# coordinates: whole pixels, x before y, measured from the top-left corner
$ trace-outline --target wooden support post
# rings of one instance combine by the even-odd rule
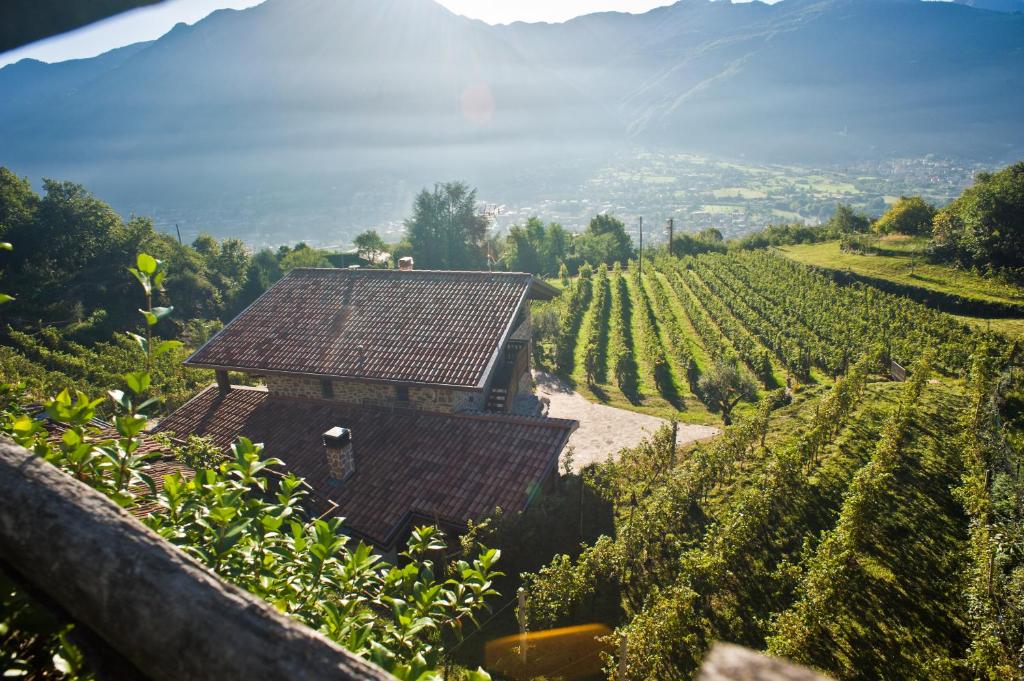
[[[277,680],[386,680],[394,678],[246,591],[225,582],[141,524],[108,498],[28,451],[5,440],[0,441],[0,554],[7,566],[106,643],[149,680],[220,681],[224,679]]]
[[[525,589],[521,588],[518,591],[518,602],[517,615],[520,632],[519,638],[521,661],[524,666],[527,664],[527,650],[528,642],[527,638],[528,624],[526,593]]]
[[[619,657],[616,677],[616,681],[623,681],[627,678],[628,668],[628,638],[625,633],[621,633],[618,653]]]
[[[229,391],[231,388],[227,370],[217,370],[215,373],[217,386],[220,391],[225,392]]]
[[[643,219],[642,215],[639,219],[639,256],[638,263],[639,273],[642,277],[643,250]]]

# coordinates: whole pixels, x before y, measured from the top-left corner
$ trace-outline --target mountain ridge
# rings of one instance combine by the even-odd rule
[[[597,13],[557,24],[490,25],[456,15],[431,0],[270,0],[246,10],[220,10],[193,25],[178,25],[158,40],[122,48],[88,60],[50,64],[17,62],[0,70],[0,162],[25,175],[70,177],[88,184],[123,210],[173,215],[194,209],[218,222],[229,214],[258,221],[272,195],[285,208],[313,202],[306,218],[318,224],[353,223],[355,211],[369,222],[395,217],[355,204],[406,202],[416,187],[447,177],[463,177],[530,198],[593,168],[607,152],[630,144],[777,161],[826,162],[932,154],[1003,160],[1024,153],[1018,113],[1024,109],[1024,15],[987,11],[962,4],[897,0],[784,0],[774,5],[686,0],[641,14]]]

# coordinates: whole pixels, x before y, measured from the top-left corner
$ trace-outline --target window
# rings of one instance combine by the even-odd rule
[[[321,393],[323,398],[328,399],[332,399],[334,395],[333,386],[333,381],[329,379],[321,379]]]
[[[396,386],[396,391],[395,398],[397,402],[409,402],[410,398],[408,386]]]

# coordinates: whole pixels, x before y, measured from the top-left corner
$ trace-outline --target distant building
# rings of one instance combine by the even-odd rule
[[[413,524],[437,523],[455,534],[495,508],[519,511],[556,478],[558,458],[577,422],[542,417],[532,394],[530,300],[552,298],[557,291],[528,274],[513,273],[376,270],[296,269],[276,284],[185,362],[188,366],[215,370],[217,382],[159,424],[157,431],[208,436],[224,449],[241,435],[265,444],[268,454],[285,460],[287,469],[306,479],[314,490],[311,514],[344,516],[349,532],[388,552],[404,540]],[[262,378],[266,389],[229,385],[228,370]]]

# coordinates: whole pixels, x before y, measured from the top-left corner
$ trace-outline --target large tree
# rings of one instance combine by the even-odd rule
[[[559,223],[550,223],[546,226],[538,217],[530,217],[525,226],[513,226],[506,238],[503,258],[509,270],[529,272],[554,277],[558,272],[560,266],[567,257],[571,242],[571,236]]]
[[[632,241],[626,232],[624,223],[615,217],[607,214],[600,214],[591,219],[587,231],[577,240],[577,253],[584,260],[595,266],[603,262],[611,266],[616,262],[625,263],[633,257],[634,253]]]
[[[874,223],[873,228],[878,234],[930,235],[932,228],[932,222],[936,212],[936,208],[919,196],[906,197],[902,196]]]
[[[485,265],[485,256],[483,249],[489,226],[489,219],[476,208],[476,190],[461,182],[436,184],[432,191],[425,189],[418,194],[414,202],[413,215],[405,221],[406,238],[409,242],[418,267],[432,269],[482,269]]]
[[[1020,162],[995,173],[981,173],[976,176],[975,183],[936,215],[933,224],[933,236],[936,254],[967,266],[1002,268],[1018,268],[1024,266],[1024,162]]]

